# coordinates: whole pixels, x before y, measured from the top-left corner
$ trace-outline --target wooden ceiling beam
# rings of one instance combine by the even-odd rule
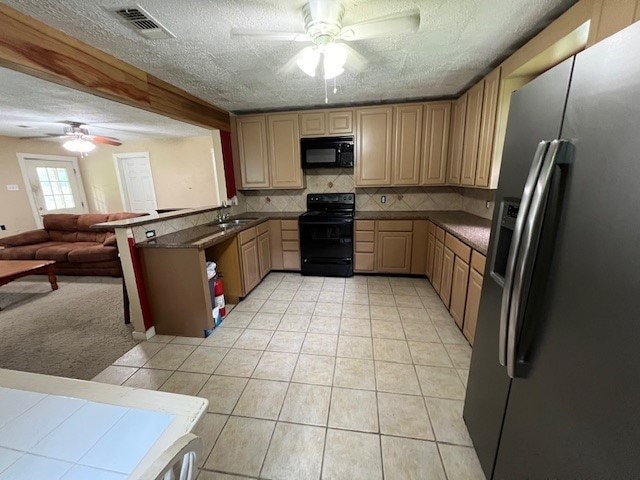
[[[91,94],[202,127],[230,130],[229,113],[112,56],[61,32],[0,2],[0,66]]]

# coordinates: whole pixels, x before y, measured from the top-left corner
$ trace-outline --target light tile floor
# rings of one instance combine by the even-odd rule
[[[286,479],[424,479],[471,480],[484,478],[462,417],[462,413],[471,349],[426,279],[386,277],[321,278],[273,272],[243,301],[232,310],[219,328],[207,339],[157,336],[134,347],[94,379],[99,381],[200,396],[209,398],[209,410],[197,431],[204,443],[199,480],[243,478]]]

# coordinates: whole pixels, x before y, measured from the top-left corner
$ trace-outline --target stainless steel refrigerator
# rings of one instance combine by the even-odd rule
[[[640,53],[640,24],[635,24],[541,75],[512,96],[487,264],[463,415],[487,479],[614,479],[637,478],[640,474]]]

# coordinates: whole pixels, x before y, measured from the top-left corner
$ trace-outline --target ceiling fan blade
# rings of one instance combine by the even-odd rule
[[[25,139],[45,139],[60,138],[64,138],[68,135],[62,134],[64,135],[57,134],[53,134],[49,133],[44,135],[38,136],[33,136],[21,137],[19,138],[20,140]]]
[[[119,146],[123,144],[118,139],[111,137],[100,136],[92,135],[87,135],[86,137],[93,142],[98,143],[110,145],[115,146]]]
[[[418,10],[414,11],[415,12],[376,18],[368,21],[342,27],[339,39],[349,41],[353,41],[383,37],[399,34],[415,33],[418,29],[420,25],[420,14]]]
[[[310,37],[304,33],[294,32],[264,31],[258,30],[236,29],[231,29],[231,36],[236,36],[251,37],[257,39],[273,41],[295,41],[302,42],[311,41]]]
[[[293,73],[299,70],[297,63],[298,60],[301,56],[304,50],[302,49],[292,57],[283,65],[275,72],[279,75],[288,75]]]
[[[369,62],[365,57],[358,52],[351,46],[344,43],[339,43],[347,52],[347,60],[345,65],[349,70],[357,72],[361,72],[365,70]]]

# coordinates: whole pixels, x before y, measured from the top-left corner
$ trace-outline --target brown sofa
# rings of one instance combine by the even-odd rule
[[[141,216],[141,214],[123,212],[110,214],[51,214],[43,216],[43,229],[29,231],[0,239],[0,255],[1,260],[56,260],[55,269],[57,274],[70,275],[98,275],[121,276],[122,272],[114,231],[97,231],[90,228],[93,224]]]

